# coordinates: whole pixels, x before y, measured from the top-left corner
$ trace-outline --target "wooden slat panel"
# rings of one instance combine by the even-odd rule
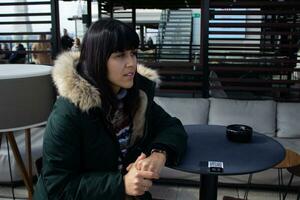
[[[240,91],[266,91],[277,92],[281,92],[300,91],[300,88],[288,88],[276,87],[278,88],[270,87],[251,87],[233,86],[212,86],[209,88],[214,89],[221,89],[225,90]]]
[[[260,72],[277,72],[275,73],[282,72],[289,72],[298,71],[298,69],[291,68],[287,68],[277,67],[278,68],[272,67],[245,67],[241,66],[233,67],[217,66],[219,67],[213,66],[212,66],[209,68],[213,71],[220,72],[224,71],[235,72],[233,71],[241,72],[245,71]]]
[[[270,27],[283,28],[296,27],[300,27],[300,23],[291,23],[293,24],[285,23],[210,23],[210,27],[219,27],[226,28],[224,27],[233,28],[244,28],[244,27],[249,28],[253,28]]]
[[[214,15],[290,15],[299,13],[298,11],[292,10],[283,10],[279,9],[281,10],[269,10],[265,11],[261,10],[245,10],[241,11],[237,10],[225,10],[227,11],[221,10],[215,10],[211,11],[211,14]]]
[[[239,8],[259,8],[263,7],[276,8],[280,8],[284,9],[289,8],[293,9],[294,8],[299,8],[300,6],[300,2],[296,0],[292,1],[285,1],[281,2],[262,0],[258,0],[238,1],[232,1],[221,0],[217,1],[215,0],[210,2],[210,6],[216,8],[226,8],[230,7]]]
[[[51,24],[51,21],[10,21],[8,22],[0,22],[0,25],[6,25],[21,24]]]
[[[52,33],[50,32],[7,32],[9,33],[5,32],[0,32],[0,35],[36,35],[45,34],[49,35]]]
[[[262,33],[261,31],[249,31],[245,30],[247,31],[209,31],[209,34],[212,35],[217,35],[215,34],[222,35],[259,35],[259,37]],[[293,32],[289,31],[266,31],[264,32],[263,33],[265,35],[291,35],[300,36],[300,32],[298,31]]]
[[[12,6],[27,5],[48,5],[52,3],[49,1],[37,1],[35,2],[10,2],[0,3],[0,6]]]
[[[241,83],[256,83],[254,84],[261,83],[280,84],[291,84],[300,83],[300,80],[264,80],[260,79],[238,78],[210,78],[211,81],[221,81],[222,83],[224,82]]]
[[[12,17],[27,16],[49,16],[52,14],[50,13],[14,13],[10,14],[0,14],[0,17]]]

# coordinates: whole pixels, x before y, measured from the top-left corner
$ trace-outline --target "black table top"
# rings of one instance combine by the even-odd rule
[[[237,143],[229,141],[226,136],[226,126],[208,125],[189,125],[184,127],[188,134],[188,145],[186,153],[182,161],[179,166],[173,168],[192,173],[207,174],[232,175],[252,173],[262,171],[271,168],[283,160],[285,156],[285,150],[282,145],[270,137],[260,134],[254,132],[252,140],[250,143]],[[219,161],[223,162],[224,166],[223,172],[220,173],[210,172],[207,166],[207,161]]]

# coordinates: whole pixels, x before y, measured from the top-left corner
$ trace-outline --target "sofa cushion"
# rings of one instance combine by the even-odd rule
[[[180,98],[160,97],[155,97],[154,99],[157,104],[158,104],[167,112],[172,116],[176,117],[181,120],[181,121],[184,125],[195,124],[207,124],[207,120],[209,105],[209,101],[208,99],[200,98]]]
[[[300,117],[300,104],[298,103],[277,103],[277,137],[292,138],[300,138],[300,125],[299,121]]]
[[[276,112],[276,103],[271,100],[240,100],[224,99],[210,98],[210,107],[208,120],[208,124],[215,125],[243,124],[251,126],[255,131],[271,136],[275,135],[276,126],[275,122]]]
[[[279,143],[283,145],[285,149],[289,149],[299,154],[300,154],[300,139],[290,138],[281,138],[275,137],[274,139],[278,141]]]

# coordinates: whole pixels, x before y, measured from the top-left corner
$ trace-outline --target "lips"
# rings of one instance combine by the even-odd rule
[[[134,72],[130,72],[126,74],[123,76],[133,77],[135,73]]]

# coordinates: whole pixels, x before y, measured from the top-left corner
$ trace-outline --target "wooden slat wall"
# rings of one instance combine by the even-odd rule
[[[258,1],[245,0],[234,3],[231,1],[217,1],[211,0],[210,5],[209,37],[208,52],[208,65],[211,75],[209,79],[210,85],[210,91],[212,96],[222,96],[232,98],[272,99],[286,101],[300,101],[300,96],[300,78],[300,53],[298,53],[300,48],[300,1],[268,1],[264,0]],[[299,77],[295,76],[299,72]],[[223,95],[225,90],[226,96]]]
[[[203,71],[201,68],[199,63],[195,63],[170,61],[169,62],[165,61],[166,62],[144,62],[143,64],[156,70],[159,74],[162,82],[157,88],[156,95],[161,96],[167,96],[188,97],[198,97],[202,96],[203,84]]]

